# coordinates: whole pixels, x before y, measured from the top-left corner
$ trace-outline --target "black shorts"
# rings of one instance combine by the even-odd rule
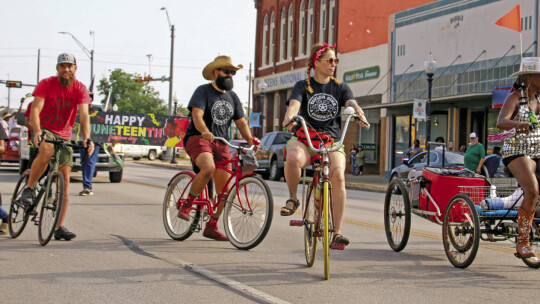
[[[503,164],[507,167],[508,167],[509,163],[514,160],[520,157],[524,157],[526,155],[520,154],[516,155],[513,155],[502,159]]]

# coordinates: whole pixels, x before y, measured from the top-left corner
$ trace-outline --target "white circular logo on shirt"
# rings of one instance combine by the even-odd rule
[[[219,101],[218,101],[212,106],[211,113],[213,119],[213,123],[217,125],[224,125],[228,123],[232,117],[233,115],[233,108],[231,104],[225,101],[221,100]]]
[[[339,107],[337,101],[332,95],[321,93],[315,95],[309,99],[307,107],[308,115],[316,120],[325,121],[334,118],[338,113]]]

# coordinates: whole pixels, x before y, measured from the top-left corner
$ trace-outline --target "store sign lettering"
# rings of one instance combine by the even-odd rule
[[[366,151],[376,151],[377,147],[378,146],[374,143],[372,144],[361,144],[363,150]]]
[[[348,83],[367,80],[374,79],[378,78],[380,74],[380,67],[378,66],[372,66],[374,67],[370,67],[358,70],[350,71],[345,73],[344,76],[344,82]]]

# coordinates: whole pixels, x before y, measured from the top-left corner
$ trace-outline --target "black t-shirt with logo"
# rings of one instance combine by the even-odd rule
[[[336,84],[332,79],[326,84],[317,83],[312,76],[310,83],[314,93],[307,92],[307,80],[298,81],[293,88],[291,94],[285,104],[289,105],[290,100],[294,99],[300,101],[300,106],[299,115],[303,117],[309,125],[317,131],[326,133],[338,141],[341,131],[341,117],[340,113],[341,107],[345,106],[346,101],[354,99],[353,94],[349,86],[343,83]]]
[[[244,114],[241,103],[237,95],[232,91],[227,91],[224,93],[217,91],[210,83],[198,87],[193,94],[188,104],[190,124],[188,126],[185,134],[184,143],[187,142],[187,138],[194,135],[201,135],[194,125],[191,112],[193,107],[204,110],[203,119],[208,129],[212,132],[214,136],[226,138],[229,141],[229,127],[232,120],[236,120],[244,117]]]

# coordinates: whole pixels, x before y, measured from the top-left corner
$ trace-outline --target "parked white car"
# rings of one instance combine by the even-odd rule
[[[160,146],[135,145],[126,144],[116,144],[114,147],[114,151],[117,153],[123,153],[125,157],[132,157],[135,161],[143,157],[147,157],[150,160],[154,160],[159,157],[165,152],[164,147]]]

